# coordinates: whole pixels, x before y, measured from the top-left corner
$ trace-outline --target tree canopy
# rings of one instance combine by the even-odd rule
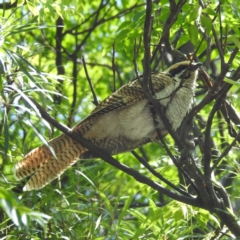
[[[239,198],[240,186],[239,181],[240,103],[238,99],[240,71],[240,31],[239,27],[240,9],[238,2],[226,0],[209,2],[200,0],[140,1],[125,0],[119,1],[107,0],[95,1],[32,1],[4,2],[0,3],[1,20],[0,41],[0,168],[0,236],[5,239],[232,239],[240,237],[239,212]],[[95,146],[87,146],[100,152],[101,159],[81,160],[67,170],[60,178],[38,191],[23,192],[24,180],[20,182],[15,180],[12,170],[13,166],[33,149],[66,132],[89,114],[99,103],[126,83],[142,74],[145,82],[144,89],[149,94],[150,72],[161,72],[174,63],[188,59],[204,64],[199,73],[194,100],[192,107],[178,130],[174,132],[169,129],[169,134],[157,143],[148,144],[131,152],[110,157]],[[158,115],[160,107],[157,100],[153,98],[151,103]],[[76,140],[86,144],[80,136],[73,136]]]

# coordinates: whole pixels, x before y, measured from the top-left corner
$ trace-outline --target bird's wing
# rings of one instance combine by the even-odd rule
[[[145,96],[144,90],[138,82],[144,79],[140,75],[139,79],[135,79],[121,87],[119,90],[112,94],[97,106],[93,112],[85,119],[81,122],[75,126],[75,129],[79,127],[85,123],[86,122],[90,122],[95,119],[102,115],[114,110],[118,110],[128,106],[130,106],[134,104],[139,101],[144,100]],[[156,74],[152,74],[151,77],[154,93],[159,92],[165,88],[169,85],[173,83],[173,78],[164,73],[158,73]]]

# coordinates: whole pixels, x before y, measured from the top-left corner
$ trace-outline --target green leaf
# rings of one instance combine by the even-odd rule
[[[29,74],[30,70],[36,73],[46,82],[48,82],[47,81],[46,77],[39,72],[33,65],[24,58],[18,54],[8,49],[4,48],[4,49],[8,55],[15,63],[27,77],[31,80],[33,84],[40,88],[42,87],[38,84],[38,83],[33,76],[33,74]]]
[[[226,77],[225,76],[224,81],[232,85],[240,85],[240,82],[238,81],[234,81]]]
[[[117,30],[117,32],[118,32],[123,29],[128,28],[129,30],[129,26],[133,23],[130,21],[125,21],[121,24],[120,25]]]
[[[228,42],[233,42],[236,46],[237,47],[240,49],[240,41],[234,36],[232,35],[228,37]]]
[[[133,21],[131,21],[135,23],[138,22],[141,18],[142,20],[144,16],[145,18],[146,10],[144,10],[142,11],[136,12],[136,13],[133,18]]]
[[[198,30],[196,26],[191,24],[189,24],[187,28],[188,30],[188,34],[192,43],[196,46],[198,45]]]
[[[27,5],[29,9],[32,13],[34,16],[38,16],[39,14],[39,10],[38,6],[37,6],[31,2],[30,1],[26,1],[27,3]]]
[[[205,13],[210,16],[215,17],[218,13],[211,8],[212,7],[209,7],[205,8],[201,11],[204,13]]]
[[[191,7],[191,10],[189,14],[189,21],[190,23],[195,22],[195,21],[199,16],[198,15],[198,7],[196,8],[197,7],[193,7],[192,9]]]
[[[14,85],[9,85],[11,86],[7,86],[11,89],[15,90],[32,108],[35,112],[38,117],[41,118],[41,115],[38,109],[31,99],[23,92]]]
[[[103,192],[99,192],[99,194],[104,201],[105,204],[107,209],[108,209],[109,213],[113,212],[112,211],[112,207],[110,203],[110,202],[106,196]]]
[[[96,223],[94,231],[95,230],[98,228],[99,228],[101,222],[102,216],[103,215],[100,215],[97,220]]]
[[[82,172],[77,170],[75,170],[78,174],[84,177],[96,190],[97,188],[93,181]]]
[[[211,32],[212,28],[212,20],[208,17],[204,15],[201,15],[201,21],[202,27],[206,30],[208,34]]]
[[[22,228],[26,228],[30,225],[29,224],[28,218],[32,218],[31,219],[36,221],[44,228],[46,228],[47,223],[50,218],[48,215],[36,212],[26,207],[24,207],[14,195],[13,193],[0,187],[0,206],[17,227]]]
[[[132,29],[125,29],[121,30],[121,31],[117,33],[116,38],[116,43],[121,41],[127,37],[131,30]]]
[[[126,200],[125,203],[122,209],[121,213],[119,217],[119,225],[126,214],[126,212],[127,212],[132,201],[134,197],[134,192],[133,192],[127,196],[128,197],[123,200],[127,199]]]

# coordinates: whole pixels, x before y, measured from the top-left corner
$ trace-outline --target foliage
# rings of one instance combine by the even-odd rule
[[[174,1],[116,1],[22,1],[0,4],[1,13],[0,52],[0,117],[0,161],[1,165],[0,186],[0,229],[3,239],[142,239],[228,239],[239,237],[239,227],[236,222],[239,215],[239,143],[240,107],[238,97],[239,92],[240,34],[239,27],[240,9],[237,1],[220,1],[206,2],[193,0],[189,2],[184,0]],[[175,136],[168,135],[165,139],[166,145],[156,144],[149,144],[133,152],[114,156],[118,161],[137,171],[129,175],[101,160],[80,161],[68,170],[58,179],[39,191],[21,192],[24,183],[15,181],[12,171],[13,165],[34,148],[61,134],[59,130],[43,118],[36,104],[38,103],[59,122],[71,127],[83,119],[94,109],[95,105],[128,81],[147,70],[145,59],[150,58],[147,62],[153,71],[161,71],[195,51],[194,59],[203,63],[204,67],[199,76],[194,107],[181,127],[176,134],[183,144],[179,144]],[[223,205],[220,210],[207,205],[209,197]],[[175,185],[175,189],[148,170],[152,169]],[[193,171],[186,166],[190,155],[196,165]],[[201,80],[210,81],[213,86],[208,89]],[[186,143],[186,139],[193,141],[195,145],[192,149]],[[229,196],[233,211],[227,203],[226,196]],[[176,167],[174,159],[185,168]],[[143,166],[146,159],[151,168]],[[150,179],[152,184],[147,184],[146,179]],[[150,45],[145,40],[150,37]],[[200,184],[197,179],[205,180]],[[166,192],[159,190],[160,185]],[[151,25],[145,25],[148,19]],[[190,178],[184,175],[185,170]],[[210,176],[209,171],[216,175]]]

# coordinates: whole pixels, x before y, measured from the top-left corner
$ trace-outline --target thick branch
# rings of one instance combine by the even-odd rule
[[[0,9],[2,9],[6,10],[11,9],[17,7],[17,5],[18,1],[14,1],[16,2],[11,3],[11,1],[7,2],[3,1],[4,2],[0,4]]]
[[[200,201],[198,201],[198,199],[191,197],[181,195],[174,192],[170,190],[165,188],[158,183],[152,180],[141,174],[137,171],[121,163],[115,159],[107,153],[96,146],[89,141],[80,136],[80,135],[73,132],[70,129],[59,123],[48,114],[38,103],[33,100],[32,100],[39,111],[43,119],[44,119],[55,127],[81,144],[106,162],[115,167],[126,173],[134,178],[139,182],[147,185],[171,198],[184,203],[187,204],[198,207],[202,207]]]

